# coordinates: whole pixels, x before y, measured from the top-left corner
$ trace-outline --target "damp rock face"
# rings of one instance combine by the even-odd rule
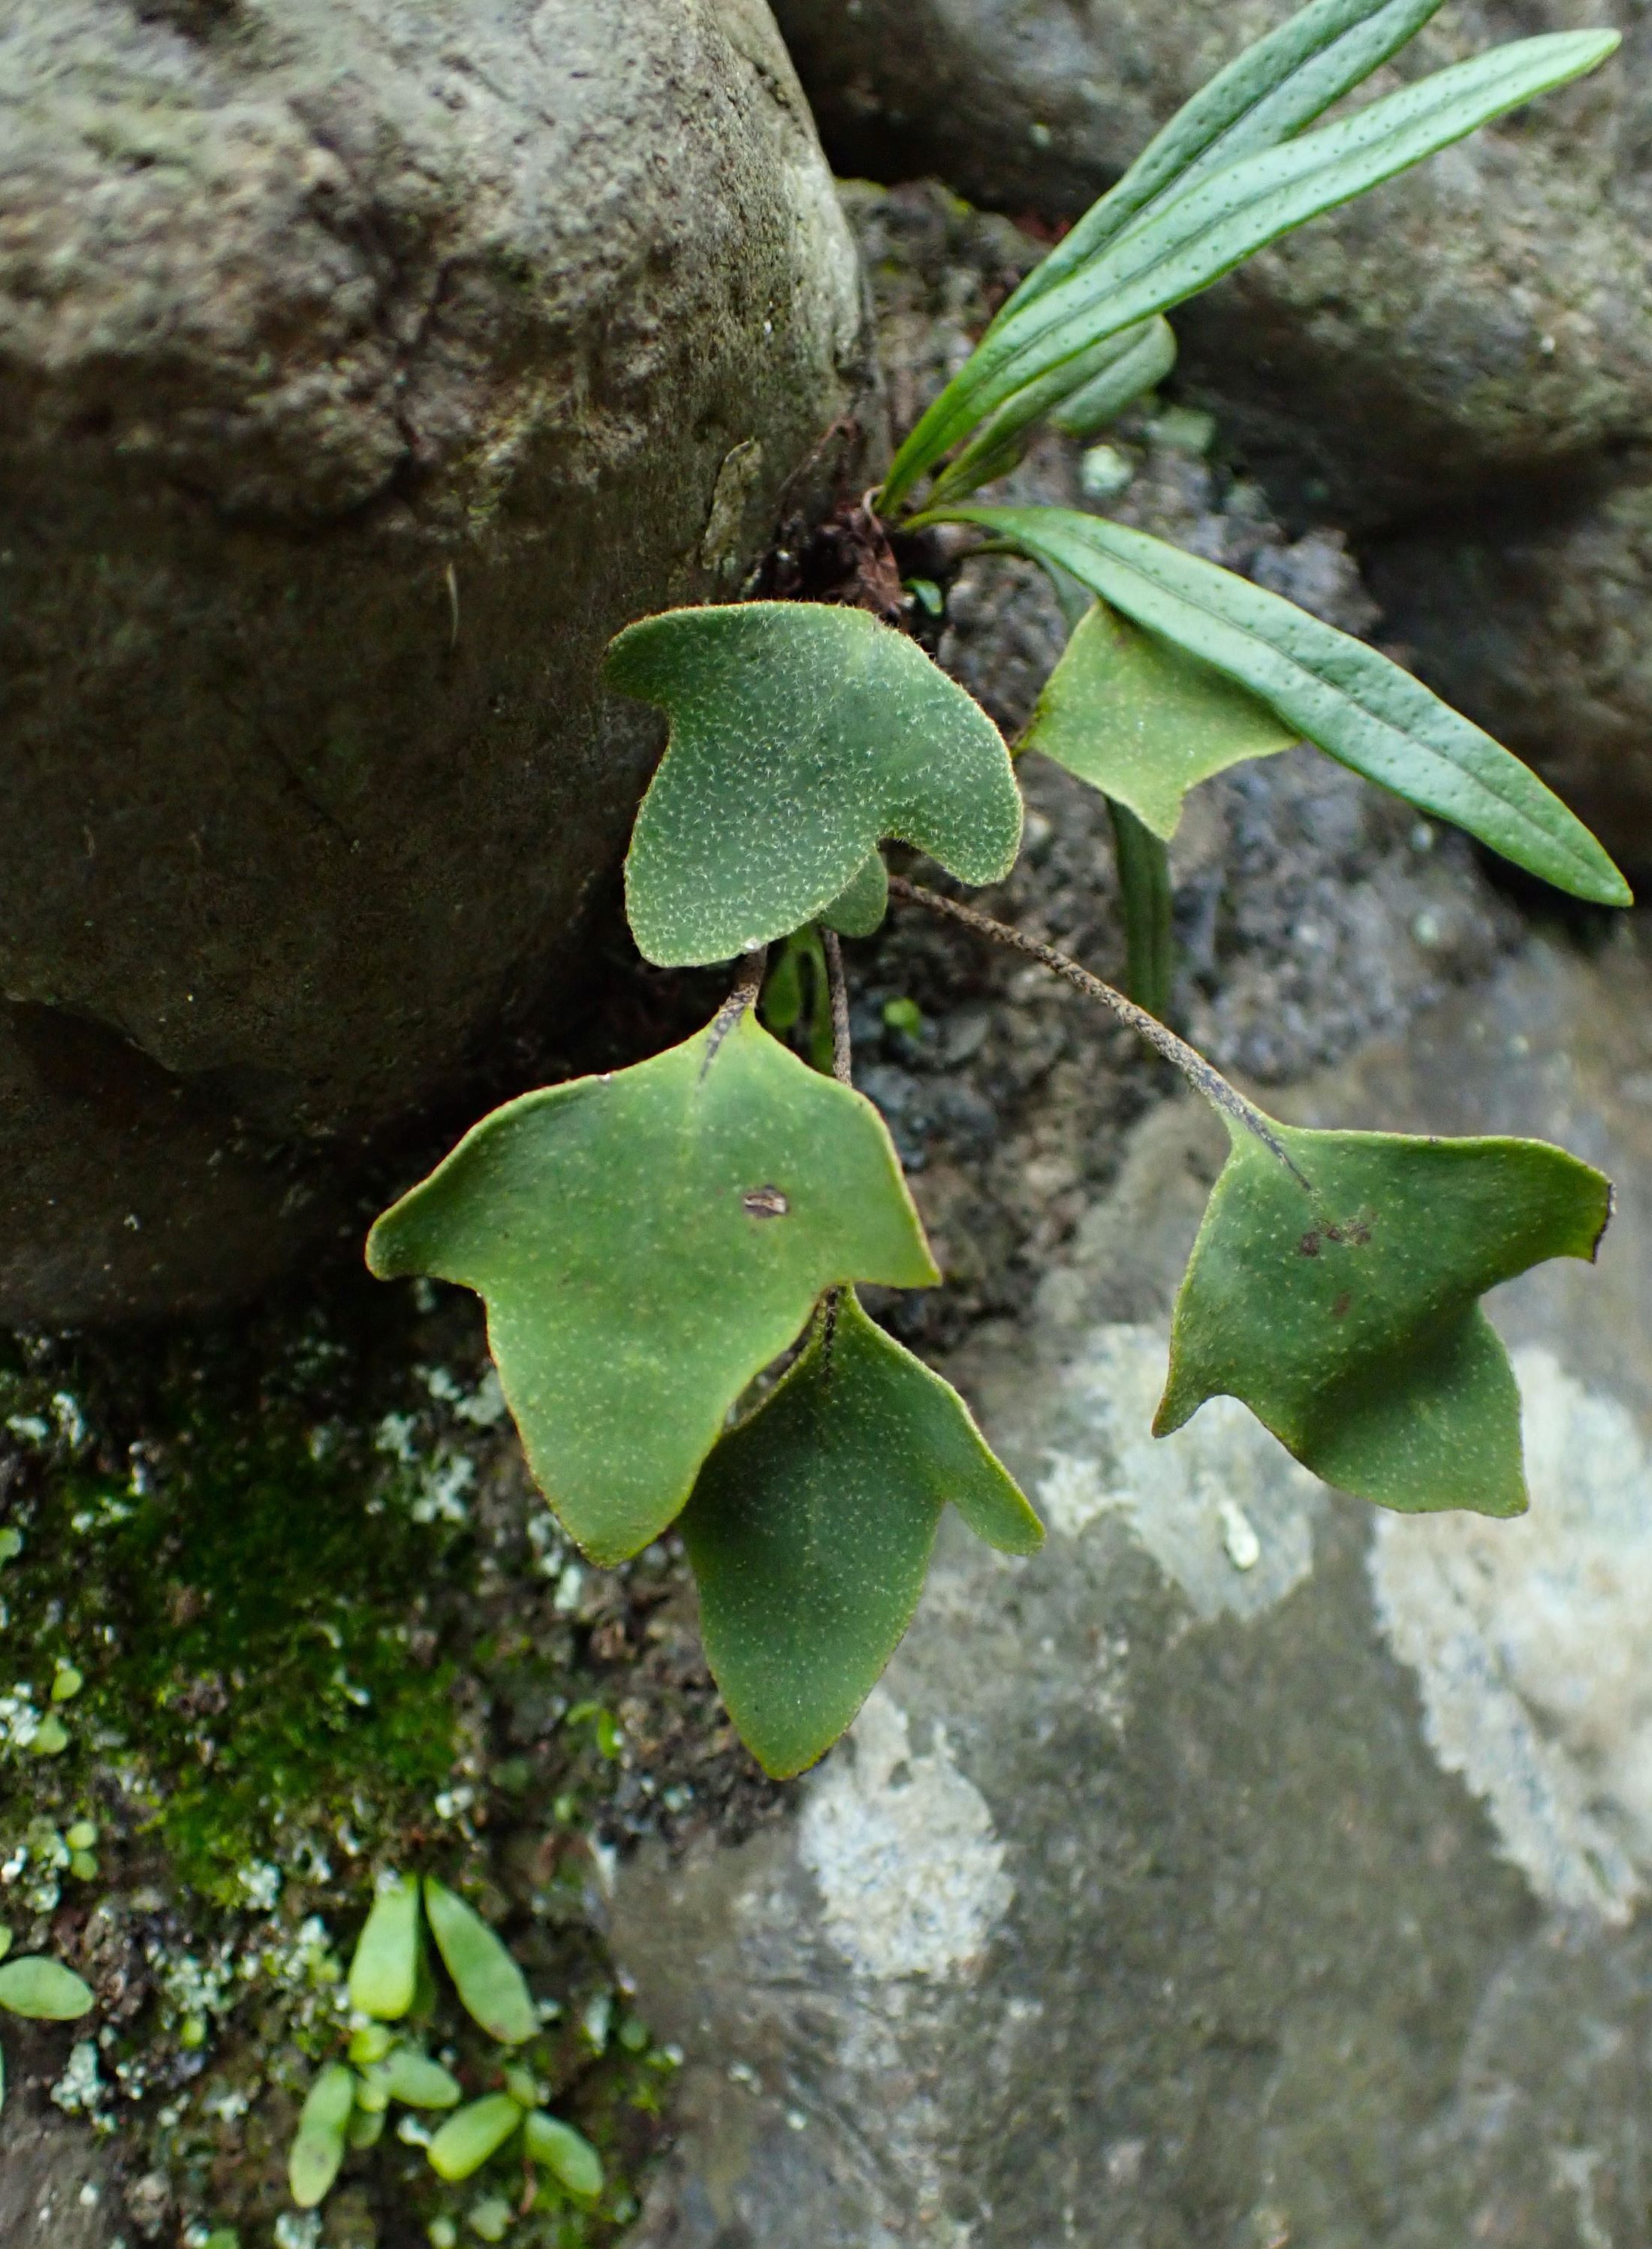
[[[598,698],[594,665],[610,634],[644,610],[733,592],[861,377],[859,276],[806,107],[762,1],[646,0],[618,17],[567,0],[327,4],[327,0],[20,0],[0,24],[0,749],[7,807],[0,863],[8,909],[0,949],[0,1317],[45,1323],[176,1309],[253,1288],[339,1219],[333,1184],[366,1139],[449,1095],[524,1021],[554,1028],[582,916],[614,868],[657,742],[645,713]]]
[[[1168,1299],[1225,1136],[1180,1101],[1144,1118],[1121,1172],[1051,1265],[1029,1318],[982,1328],[951,1367],[1047,1518],[1045,1554],[1015,1564],[947,1533],[918,1621],[846,1743],[798,1789],[794,1819],[736,1847],[644,1853],[619,1872],[612,1936],[650,2021],[686,2049],[679,2143],[630,2249],[866,2244],[870,2249],[1201,2249],[1308,2241],[1347,2249],[1649,2241],[1642,2163],[1652,1888],[1651,1707],[1642,1648],[1652,1522],[1652,1034],[1645,942],[1623,935],[1595,961],[1537,941],[1394,1038],[1272,1099],[1296,1122],[1547,1132],[1614,1172],[1620,1210],[1597,1268],[1547,1267],[1493,1300],[1522,1380],[1532,1510],[1516,1523],[1375,1516],[1307,1476],[1232,1400],[1215,1400],[1162,1444],[1146,1432],[1165,1365]]]

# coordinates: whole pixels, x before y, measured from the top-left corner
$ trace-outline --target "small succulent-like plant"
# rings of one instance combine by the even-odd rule
[[[433,1876],[391,1875],[380,1887],[353,1955],[348,1985],[354,2021],[344,2054],[323,2067],[308,2088],[288,2159],[289,2187],[299,2208],[313,2209],[327,2197],[350,2150],[372,2147],[381,2136],[392,2106],[445,2115],[425,2149],[432,2169],[450,2183],[467,2178],[514,2140],[529,2166],[541,2166],[575,2201],[594,2201],[604,2185],[601,2157],[580,2133],[547,2111],[545,2088],[509,2054],[537,2035],[540,2020],[520,1968],[494,1931],[463,1899]],[[468,2101],[460,2080],[397,2025],[429,2012],[436,1995],[426,1938],[431,1942],[465,2012],[503,2048],[498,2087]]]

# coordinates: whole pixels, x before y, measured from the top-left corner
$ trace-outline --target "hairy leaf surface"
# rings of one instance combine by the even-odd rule
[[[872,934],[882,925],[888,906],[888,875],[883,855],[875,851],[841,894],[823,909],[818,919],[844,936],[862,937]]]
[[[1007,874],[1019,846],[1022,810],[1005,746],[991,719],[909,639],[858,609],[778,602],[670,611],[631,625],[611,643],[604,671],[609,685],[664,708],[671,719],[670,744],[641,807],[626,863],[627,911],[640,950],[661,966],[719,961],[788,933],[823,913],[858,880],[880,841],[895,838],[926,850],[966,883],[986,884]]]
[[[1380,653],[1246,580],[1140,532],[1071,509],[970,506],[947,510],[1074,576],[1110,605],[1262,698],[1284,725],[1354,770],[1418,806],[1468,830],[1504,856],[1575,896],[1607,905],[1633,903],[1628,885],[1605,850],[1556,795],[1520,760]]]
[[[895,458],[879,504],[891,508],[921,474],[1005,401],[1104,340],[1200,292],[1253,253],[1304,223],[1372,189],[1495,118],[1598,65],[1620,43],[1615,32],[1555,33],[1505,45],[1389,94],[1331,126],[1223,163],[1153,206],[1082,264],[1000,314],[961,371],[924,416]]]
[[[822,1319],[800,1358],[756,1412],[726,1437],[707,1462],[681,1525],[699,1589],[706,1658],[740,1735],[771,1775],[788,1778],[815,1761],[842,1734],[883,1670],[916,1610],[942,1508],[951,1500],[977,1534],[1010,1552],[1030,1552],[1043,1539],[1036,1516],[988,1449],[958,1393],[869,1320],[850,1291],[842,1298],[833,1325]]]
[[[1308,1186],[1244,1127],[1229,1120],[1233,1148],[1210,1199],[1174,1310],[1169,1379],[1153,1425],[1159,1435],[1179,1428],[1207,1398],[1223,1393],[1241,1399],[1303,1464],[1340,1489],[1393,1509],[1420,1512],[1456,1507],[1504,1517],[1525,1508],[1518,1392],[1507,1355],[1477,1301],[1486,1290],[1552,1256],[1593,1257],[1610,1213],[1610,1184],[1588,1165],[1545,1143],[1501,1138],[1445,1139],[1270,1126]]]
[[[907,1288],[938,1281],[885,1125],[864,1097],[810,1069],[744,1014],[632,1069],[530,1094],[484,1118],[427,1180],[380,1219],[368,1241],[368,1265],[383,1278],[423,1272],[476,1289],[486,1301],[491,1346],[535,1478],[575,1538],[595,1560],[611,1564],[641,1549],[674,1518],[744,1387],[795,1338],[823,1290],[859,1278]]]
[[[1241,760],[1272,754],[1293,745],[1301,735],[1278,719],[1266,704],[1202,661],[1140,629],[1101,602],[1084,616],[1046,682],[1021,748],[1039,751],[1130,809],[1161,840],[1174,836],[1187,788]]]

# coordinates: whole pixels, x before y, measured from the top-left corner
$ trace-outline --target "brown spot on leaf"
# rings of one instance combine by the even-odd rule
[[[1320,1254],[1321,1241],[1318,1229],[1311,1229],[1301,1237],[1298,1246],[1298,1254],[1305,1257],[1316,1257]]]
[[[1345,1291],[1339,1295],[1332,1306],[1332,1314],[1334,1318],[1339,1320],[1345,1317],[1351,1307],[1352,1298],[1350,1294]]]
[[[773,1185],[766,1185],[747,1191],[741,1197],[742,1207],[747,1215],[759,1219],[767,1219],[787,1215],[789,1210],[788,1199],[780,1188]]]

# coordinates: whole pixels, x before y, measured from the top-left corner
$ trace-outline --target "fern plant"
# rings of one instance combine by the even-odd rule
[[[1622,906],[1630,892],[1601,846],[1531,770],[1387,658],[1254,584],[1142,533],[1071,509],[987,505],[973,495],[1015,464],[1040,419],[1090,435],[1165,376],[1175,355],[1166,313],[1276,238],[1607,58],[1616,35],[1582,31],[1515,41],[1318,123],[1429,19],[1440,0],[1317,0],[1215,78],[1024,281],[900,448],[871,506],[871,536],[951,522],[1048,570],[1077,624],[1024,739],[1107,796],[1117,836],[1132,995],[950,896],[889,874],[883,847],[906,844],[969,886],[1002,880],[1018,855],[1022,811],[1011,753],[986,715],[908,636],[859,609],[774,600],[672,611],[632,623],[609,650],[608,684],[664,712],[670,742],[637,815],[626,865],[627,913],[642,953],[661,966],[738,962],[728,1001],[697,1036],[632,1069],[534,1091],[486,1117],[373,1228],[368,1261],[379,1276],[434,1275],[480,1292],[499,1373],[536,1479],[586,1554],[614,1564],[678,1523],[699,1587],[706,1654],[740,1732],[770,1772],[789,1776],[817,1758],[852,1718],[912,1616],[944,1506],[1008,1552],[1033,1551],[1041,1526],[953,1391],[864,1314],[856,1284],[923,1288],[939,1280],[887,1131],[852,1084],[839,938],[870,934],[896,899],[1018,946],[1122,1016],[1219,1109],[1232,1140],[1175,1303],[1161,1434],[1219,1393],[1241,1398],[1298,1459],[1344,1489],[1389,1508],[1517,1513],[1525,1503],[1513,1373],[1478,1301],[1487,1289],[1548,1257],[1592,1257],[1610,1212],[1609,1184],[1588,1166],[1541,1142],[1289,1129],[1263,1115],[1165,1025],[1167,883],[1164,850],[1187,790],[1223,767],[1304,740],[1578,898]],[[813,1069],[758,1019],[767,947],[780,946],[769,1020],[796,1021],[805,973],[816,994]]]

